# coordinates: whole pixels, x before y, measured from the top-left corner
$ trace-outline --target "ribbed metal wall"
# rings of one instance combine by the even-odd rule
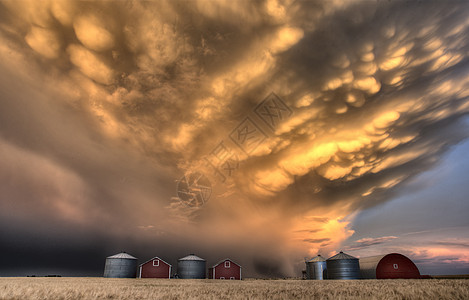
[[[327,265],[327,279],[338,279],[347,280],[356,279],[360,279],[360,273],[359,260],[352,256],[346,254],[342,252],[330,258],[326,261]]]
[[[368,257],[364,258],[360,258],[360,277],[363,279],[376,279],[376,270],[377,266],[380,261],[385,255],[380,255],[378,256]]]
[[[137,262],[137,258],[120,258],[108,257],[105,262],[104,277],[109,278],[136,278]]]
[[[326,279],[327,266],[326,261],[326,260],[319,255],[318,256],[308,261],[306,261],[306,269],[307,279],[317,280],[321,280]]]
[[[189,256],[178,260],[177,273],[180,279],[202,279],[206,278],[206,261],[197,257],[193,255]],[[195,259],[190,259],[193,257]]]

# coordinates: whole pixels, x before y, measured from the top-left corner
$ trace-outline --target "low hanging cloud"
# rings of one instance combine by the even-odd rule
[[[440,241],[426,240],[420,243],[409,243],[410,246],[402,249],[401,251],[413,259],[426,274],[458,274],[466,274],[469,269],[469,258],[467,251],[468,242],[467,238],[447,238],[443,236]]]
[[[370,238],[364,238],[357,240],[350,245],[346,247],[346,250],[358,250],[369,247],[385,243],[392,240],[399,238],[395,236],[382,236],[384,237]]]
[[[319,244],[330,241],[330,238],[325,238],[321,239],[305,239],[302,241],[309,243],[315,244]]]
[[[4,153],[0,178],[16,178],[1,185],[2,197],[11,197],[2,214],[15,213],[19,229],[30,214],[30,207],[50,208],[40,212],[50,216],[49,222],[80,224],[122,240],[130,238],[141,244],[156,240],[167,249],[196,249],[208,255],[232,255],[246,265],[255,264],[259,273],[294,274],[298,258],[322,251],[330,255],[354,232],[350,228],[357,211],[391,200],[394,192],[414,176],[432,167],[449,147],[466,138],[468,130],[460,120],[469,112],[468,39],[467,4],[463,2],[386,2],[270,1],[253,2],[161,1],[156,2],[8,1],[0,2],[0,41],[2,88],[5,92],[0,115],[0,148]],[[185,174],[196,171],[205,174],[214,188],[209,202],[201,207],[187,207],[177,198],[176,181]],[[265,255],[281,262],[278,271],[259,263],[258,251],[265,248]],[[369,247],[396,237],[357,240],[355,247]],[[242,137],[256,142],[247,147]],[[228,155],[234,165],[226,169]],[[11,162],[22,161],[16,169]],[[149,256],[149,250],[136,250]]]

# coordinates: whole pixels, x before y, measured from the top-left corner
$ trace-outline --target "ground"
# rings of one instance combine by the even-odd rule
[[[415,299],[469,299],[469,280],[461,279],[392,280],[311,281],[303,280],[251,280],[233,281],[211,280],[153,279],[119,279],[97,278],[37,278],[0,278],[0,299],[127,299],[270,299]]]

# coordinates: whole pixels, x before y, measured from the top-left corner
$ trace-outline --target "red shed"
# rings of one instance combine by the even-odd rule
[[[170,278],[171,276],[171,265],[158,257],[155,257],[145,262],[139,266],[139,278]]]
[[[359,259],[361,279],[417,279],[421,278],[420,273],[416,265],[407,257],[401,254],[395,253],[363,258]]]
[[[238,264],[229,259],[224,259],[213,266],[213,267],[209,268],[209,279],[222,279],[241,280],[241,266]]]

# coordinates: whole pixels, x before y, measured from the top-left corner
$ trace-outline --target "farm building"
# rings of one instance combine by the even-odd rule
[[[327,272],[327,279],[360,279],[360,274],[359,259],[345,253],[341,252],[333,256],[326,260]]]
[[[209,269],[209,279],[222,279],[241,280],[241,266],[238,264],[227,258],[219,262],[210,268]]]
[[[135,278],[137,269],[137,258],[134,257],[124,252],[111,256],[107,257],[106,259],[104,273],[104,277],[109,278]]]
[[[158,257],[155,257],[143,263],[139,266],[139,278],[170,278],[171,276],[171,265],[165,261]]]
[[[305,262],[306,264],[306,279],[309,279],[322,280],[327,278],[327,270],[326,259],[325,259],[320,255],[317,256]]]
[[[206,261],[203,259],[193,254],[188,255],[188,256],[178,259],[177,274],[179,278],[184,279],[202,279],[206,278]]]
[[[360,275],[362,279],[417,279],[421,278],[420,273],[417,267],[410,259],[403,255],[396,253],[389,254],[362,258],[360,258]]]

